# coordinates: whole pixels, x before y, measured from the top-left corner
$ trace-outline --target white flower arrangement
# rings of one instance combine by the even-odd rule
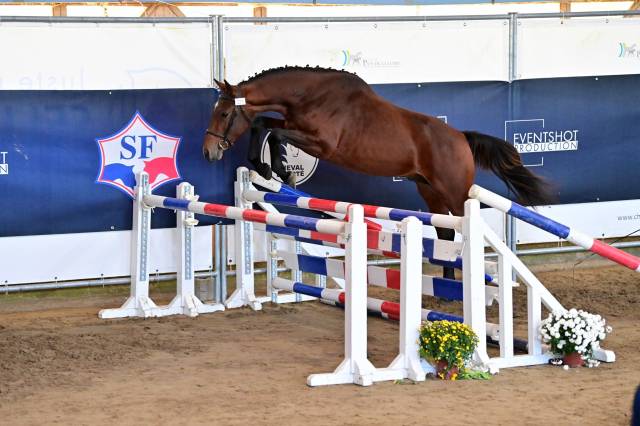
[[[572,309],[568,311],[554,312],[549,314],[547,318],[541,322],[540,329],[540,333],[543,343],[549,344],[552,352],[558,355],[567,355],[574,352],[578,352],[589,367],[597,366],[599,363],[592,359],[593,350],[599,347],[599,342],[605,339],[607,334],[611,332],[612,328],[606,325],[606,320],[599,315],[591,314],[582,310]]]

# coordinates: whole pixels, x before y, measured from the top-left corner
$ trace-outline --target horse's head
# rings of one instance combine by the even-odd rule
[[[244,108],[245,100],[241,96],[238,86],[234,86],[227,82],[219,82],[216,80],[220,93],[218,100],[213,110],[211,118],[207,128],[203,144],[203,154],[206,159],[211,162],[222,159],[225,150],[229,149],[246,130],[250,125],[251,120]]]

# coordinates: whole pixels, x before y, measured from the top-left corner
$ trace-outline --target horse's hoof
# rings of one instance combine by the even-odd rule
[[[265,163],[261,163],[256,166],[256,170],[260,176],[267,180],[271,180],[272,178],[272,171],[271,166]]]
[[[293,188],[296,188],[296,184],[297,184],[295,175],[292,173],[288,173],[288,175],[286,181],[289,186]]]

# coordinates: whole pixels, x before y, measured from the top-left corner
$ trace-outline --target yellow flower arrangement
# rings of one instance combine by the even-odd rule
[[[439,373],[443,379],[449,372],[452,368],[463,369],[465,364],[471,357],[478,343],[478,338],[474,332],[465,324],[453,321],[442,320],[431,322],[427,321],[422,324],[419,331],[419,348],[420,356],[433,362],[442,361],[446,361],[447,365],[446,371]],[[456,380],[458,374],[454,373],[449,375],[451,380]]]

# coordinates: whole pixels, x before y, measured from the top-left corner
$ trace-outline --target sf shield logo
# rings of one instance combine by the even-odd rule
[[[153,190],[165,183],[173,180],[180,179],[176,159],[177,150],[181,139],[163,133],[154,129],[137,111],[131,121],[121,130],[114,135],[101,139],[97,139],[101,157],[101,167],[98,175],[97,182],[113,186],[121,190],[133,198],[136,181],[135,175],[142,171],[149,173],[150,190]]]

